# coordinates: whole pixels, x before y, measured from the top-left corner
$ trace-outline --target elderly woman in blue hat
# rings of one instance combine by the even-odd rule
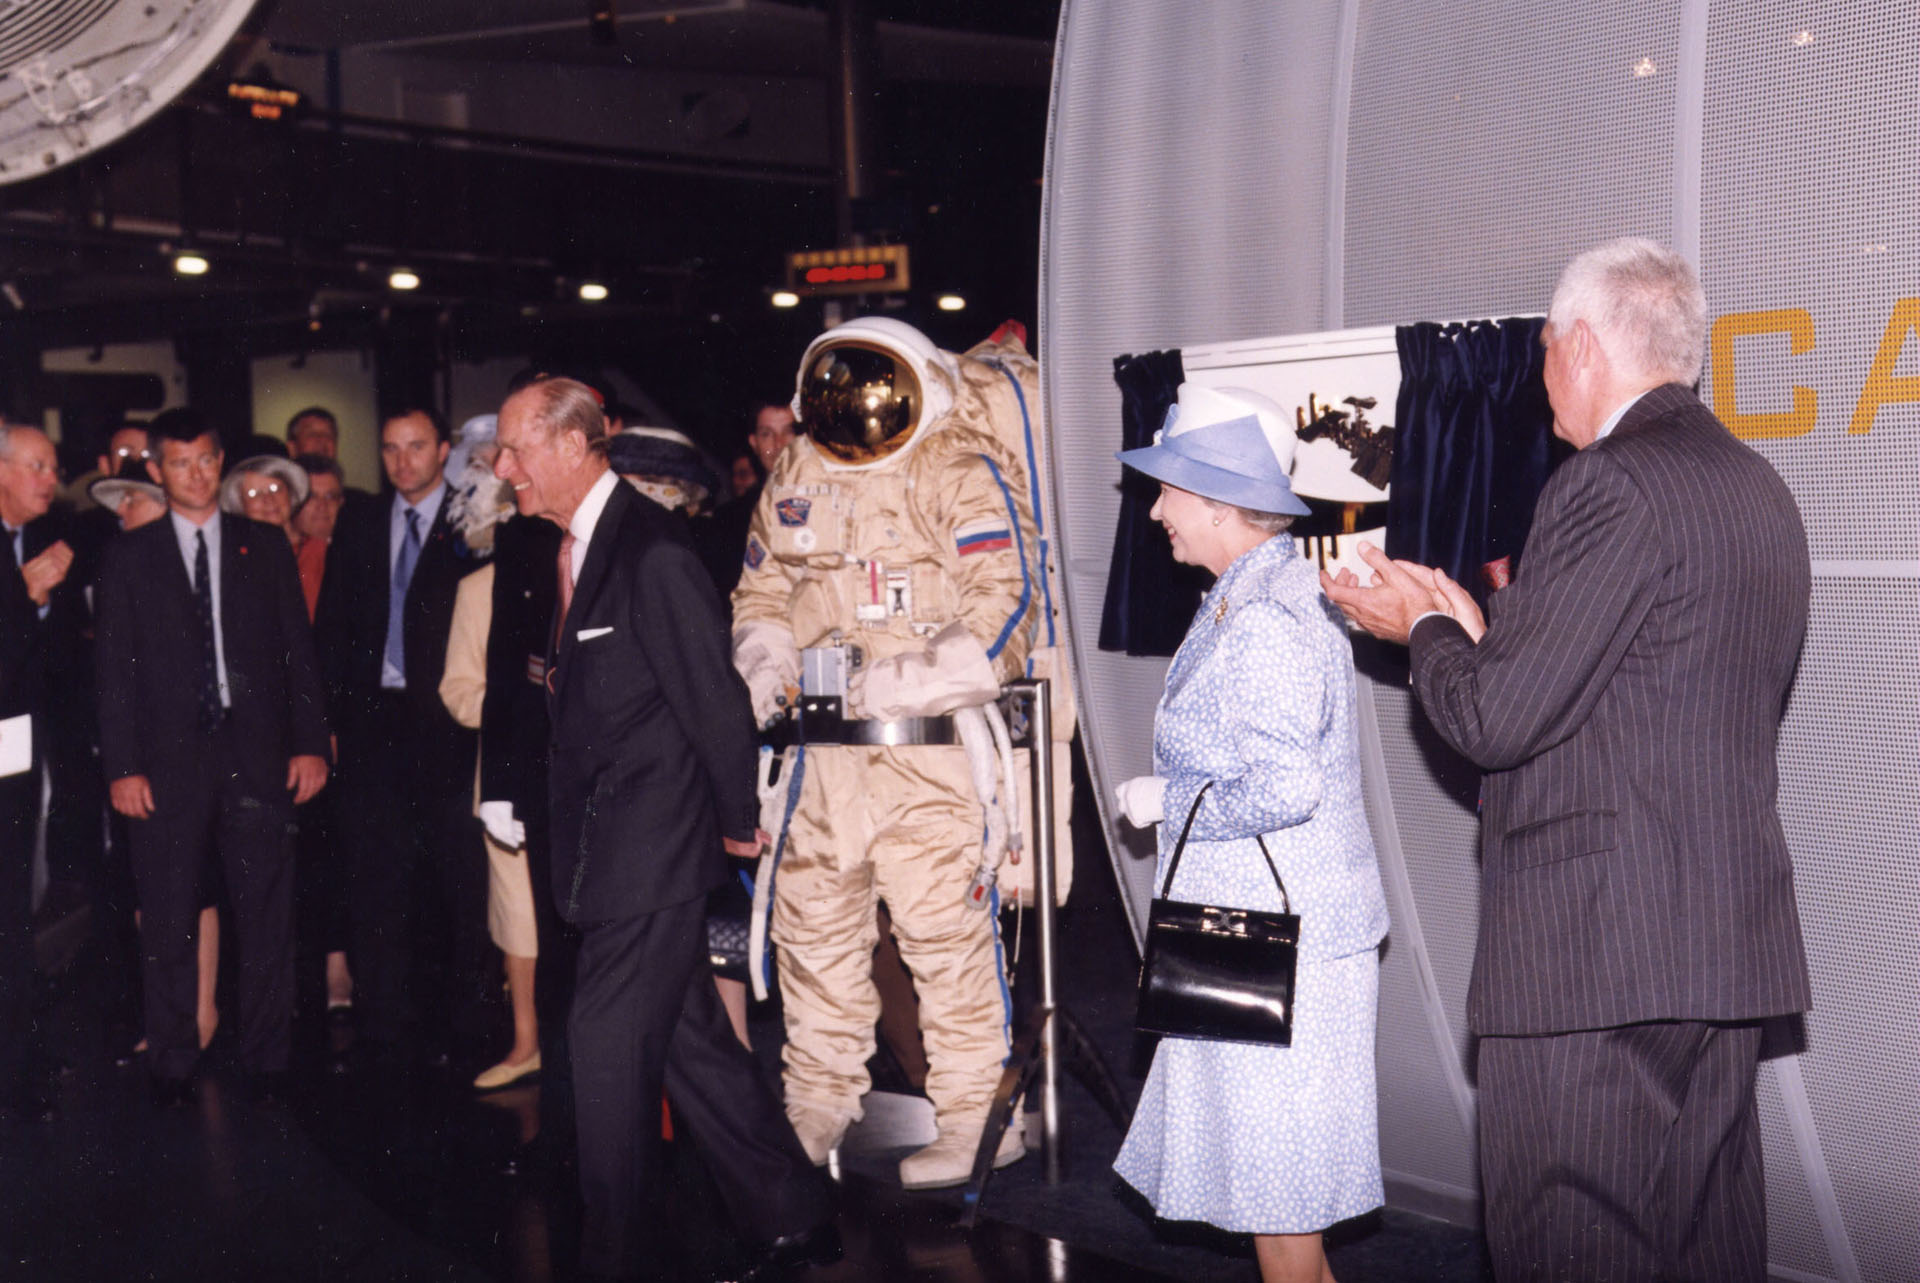
[[[1160,878],[1195,800],[1206,785],[1174,885],[1159,892],[1177,900],[1280,912],[1282,899],[1254,838],[1262,834],[1301,922],[1292,1041],[1287,1047],[1176,1038],[1160,1040],[1140,1103],[1114,1168],[1167,1219],[1201,1221],[1253,1236],[1263,1280],[1331,1280],[1320,1231],[1382,1205],[1374,1066],[1379,946],[1388,915],[1361,795],[1352,655],[1346,629],[1284,529],[1307,510],[1287,478],[1295,438],[1279,406],[1254,392],[1186,383],[1153,446],[1119,453],[1123,463],[1163,483],[1151,514],[1167,531],[1175,558],[1217,576],[1169,669],[1154,723],[1154,775],[1129,780],[1118,789],[1121,808],[1133,824],[1159,823]]]

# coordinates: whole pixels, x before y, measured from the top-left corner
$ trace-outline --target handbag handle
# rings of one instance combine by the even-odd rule
[[[1196,795],[1184,823],[1159,894],[1162,899],[1166,897],[1173,881],[1193,823],[1202,800],[1214,781],[1210,780],[1204,784]],[[1277,887],[1282,895],[1284,913],[1291,914],[1290,897],[1266,847],[1262,835],[1254,834],[1255,839]]]

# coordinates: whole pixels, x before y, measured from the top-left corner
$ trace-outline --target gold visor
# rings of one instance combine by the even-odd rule
[[[888,349],[852,340],[840,340],[815,350],[803,372],[800,388],[800,420],[816,446],[840,462],[851,464],[869,463],[895,453],[912,439],[923,406],[918,378],[910,365]]]

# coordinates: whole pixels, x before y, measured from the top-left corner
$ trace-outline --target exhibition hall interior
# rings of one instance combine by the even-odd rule
[[[1920,678],[1920,218],[1920,29],[1904,0],[1643,0],[1614,6],[1380,0],[16,0],[0,6],[0,639],[0,1280],[296,1280],[1505,1283],[1515,1280],[1904,1283],[1920,1278]]]

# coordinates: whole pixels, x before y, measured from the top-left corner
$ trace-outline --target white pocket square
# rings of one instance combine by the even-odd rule
[[[610,626],[578,630],[575,639],[579,642],[586,642],[611,633],[615,630]]]

